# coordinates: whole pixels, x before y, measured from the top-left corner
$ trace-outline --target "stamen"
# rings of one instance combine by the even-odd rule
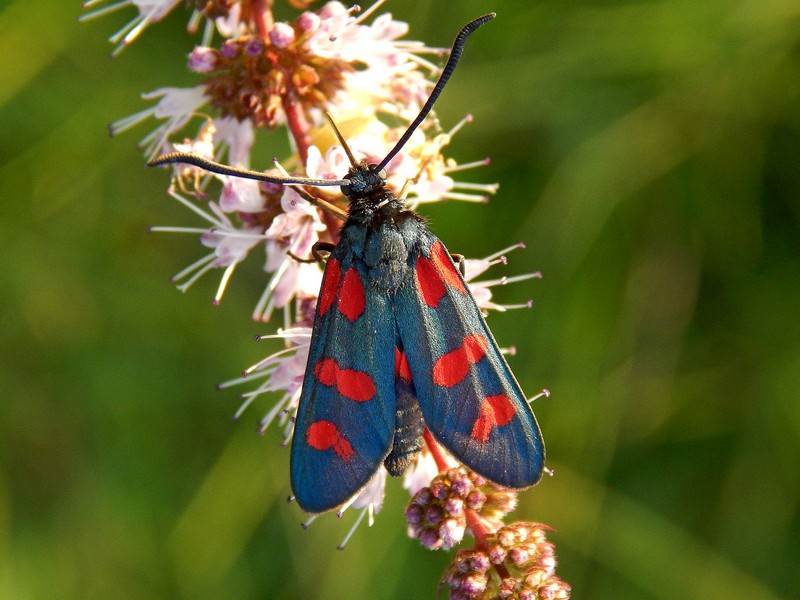
[[[165,122],[143,138],[138,142],[138,146],[144,149],[145,156],[149,162],[154,159],[166,146],[171,133],[180,129],[189,121],[192,115],[181,115],[168,118]]]
[[[412,51],[416,54],[424,53],[425,54],[433,54],[439,57],[447,53],[450,50],[446,48],[441,48],[427,47],[423,42],[412,40],[397,40],[392,43],[397,48]],[[420,58],[416,56],[408,55],[408,59]],[[438,69],[436,65],[432,65],[434,69]]]
[[[502,277],[498,279],[476,282],[481,284],[482,287],[488,287],[500,285],[505,285],[509,283],[515,283],[521,281],[532,279],[541,279],[541,273],[537,271],[533,273],[514,276],[506,277]]]
[[[252,314],[253,320],[268,321],[274,308],[272,301],[273,294],[279,283],[280,279],[288,268],[289,260],[285,259],[275,271],[257,304]]]
[[[385,0],[378,0],[358,17],[357,17],[355,23],[361,23],[374,13],[379,7],[385,3]],[[360,12],[360,6],[354,5],[353,10],[357,7]]]
[[[498,183],[486,184],[477,183],[461,182],[455,182],[454,187],[460,189],[474,190],[479,191],[483,191],[489,194],[495,194],[500,187]]]
[[[528,400],[529,404],[540,398],[545,397],[549,398],[550,396],[550,392],[547,388],[543,388],[541,392],[529,399]]]
[[[155,107],[148,108],[113,122],[108,127],[110,135],[114,136],[127,130],[155,114]]]
[[[194,203],[179,195],[174,189],[170,188],[168,194],[185,206],[216,227],[216,228],[224,230],[226,229],[226,224],[221,220],[215,217],[203,210]]]
[[[295,425],[296,409],[295,411],[295,415],[290,418],[286,428],[284,432],[284,438],[282,443],[282,447],[286,447],[289,443],[293,436]],[[299,391],[293,395],[293,402],[296,407],[299,400]]]
[[[512,304],[498,305],[501,311],[526,308],[528,309],[532,308],[533,304],[533,300],[529,300],[525,303],[519,304]]]
[[[244,412],[249,406],[260,394],[251,393],[248,395],[243,395],[244,401],[239,408],[234,414],[232,418],[233,421],[238,421],[241,416]]]
[[[314,514],[316,515],[311,515],[307,521],[300,525],[304,528],[302,529],[307,529],[320,515]]]
[[[262,419],[259,425],[258,432],[261,436],[265,433],[268,427],[275,417],[282,409],[289,398],[288,394],[287,394],[273,406],[273,408]]]
[[[150,232],[184,233],[201,234],[207,233],[209,229],[205,228],[179,227],[175,226],[153,226],[148,228],[149,233]]]
[[[206,262],[207,258],[209,263],[205,265],[186,281],[179,285],[174,286],[182,292],[185,292],[199,279],[214,268],[214,259],[217,256],[213,253],[201,259],[192,265],[188,265],[191,267],[201,262]],[[173,283],[181,278],[176,275],[173,279]],[[188,269],[186,269],[180,272],[182,273]]]
[[[154,20],[154,18],[163,7],[162,7],[157,4],[145,15],[141,15],[130,23],[137,23],[134,27],[128,31],[121,43],[112,53],[112,57],[118,55],[124,48],[132,43]],[[127,28],[124,28],[114,36],[118,38],[119,34]],[[111,41],[115,44],[117,40],[112,39]]]
[[[191,14],[189,20],[187,24],[187,31],[192,34],[196,33],[200,22],[203,16],[201,12],[196,9],[194,9]],[[205,33],[200,45],[203,46],[207,46],[210,44],[206,43]]]
[[[201,45],[206,47],[210,46],[213,36],[215,29],[215,25],[212,19],[207,19],[205,25],[204,30],[201,41]]]
[[[241,376],[237,378],[216,384],[216,388],[220,390],[235,386],[246,382],[250,383],[257,380],[271,375],[274,370],[265,369],[256,373],[245,376]],[[248,397],[252,395],[256,396],[264,392],[257,389],[252,391],[240,394],[240,398]]]
[[[502,255],[517,249],[522,249],[526,247],[524,243],[520,241],[513,245],[503,249],[491,255],[487,256],[484,260],[493,261],[499,258],[501,259],[506,258]],[[504,265],[506,261],[502,261]]]
[[[78,19],[79,22],[85,22],[119,10],[130,4],[130,0],[123,0],[119,2],[102,8],[100,8],[90,13],[82,14]],[[90,0],[83,3],[82,8],[87,9],[106,0]]]
[[[356,500],[359,496],[359,493],[357,493],[344,503],[337,512],[337,518],[341,519],[343,517],[344,513]]]
[[[140,15],[130,21],[121,29],[114,34],[108,38],[109,42],[116,44],[130,31],[136,27],[142,16]],[[120,46],[112,52],[112,57],[120,50]]]
[[[433,63],[421,57],[416,54],[409,53],[408,58],[409,60],[426,69],[431,72],[438,72],[439,67]],[[439,56],[447,50],[441,49],[430,49],[432,54],[433,53]]]
[[[259,335],[255,336],[255,341],[260,341],[270,339],[279,339],[302,338],[310,338],[312,334],[300,333],[300,329],[296,329],[297,333],[288,334],[288,331],[286,331],[279,329],[276,334],[271,334]]]
[[[227,267],[223,273],[221,280],[214,298],[212,301],[212,305],[219,305],[225,290],[229,281],[238,262],[233,262]]]
[[[243,373],[243,378],[247,377],[252,373],[257,370],[264,368],[272,363],[278,357],[292,352],[296,352],[298,346],[293,346],[279,350],[244,370]]]
[[[451,173],[465,170],[473,168],[480,167],[488,166],[491,162],[490,158],[488,157],[481,160],[467,163],[464,163],[447,166],[443,168],[443,172],[447,173]]]
[[[356,521],[344,539],[341,543],[337,548],[339,550],[343,550],[345,546],[363,519],[370,505],[368,507],[364,507],[361,511]]]
[[[447,133],[448,136],[452,138],[455,134],[459,132],[465,125],[473,121],[473,114],[467,114],[453,127]]]
[[[442,195],[444,198],[452,200],[459,200],[468,202],[485,203],[489,201],[489,199],[487,196],[483,196],[471,194],[465,194],[454,192],[448,192]]]
[[[210,256],[210,261],[204,266],[194,275],[188,280],[182,284],[176,286],[178,290],[185,293],[190,287],[206,273],[210,271],[214,268],[213,260],[216,256],[212,253]],[[203,261],[205,259],[200,259],[202,260],[197,262]],[[177,280],[177,276],[173,279]]]

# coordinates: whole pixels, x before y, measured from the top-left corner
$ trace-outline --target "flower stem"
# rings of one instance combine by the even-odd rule
[[[309,148],[311,144],[310,127],[301,103],[297,99],[296,94],[290,90],[281,96],[281,101],[287,120],[287,125],[294,140],[303,165],[307,162]],[[274,19],[272,13],[272,0],[250,0],[251,17],[259,37],[268,41],[274,25]]]
[[[308,158],[308,152],[311,145],[310,127],[302,106],[292,91],[289,92],[281,97],[283,107],[287,120],[287,125],[295,142],[302,164],[305,165]]]
[[[423,434],[423,438],[437,466],[439,472],[441,473],[449,469],[450,467],[447,460],[438,443],[433,437],[429,430],[425,427]]]
[[[269,38],[269,34],[273,27],[274,21],[271,10],[272,4],[272,0],[251,0],[250,4],[251,8],[251,16],[257,32],[260,37],[265,40]]]
[[[491,534],[481,519],[479,514],[475,511],[470,509],[465,509],[465,515],[467,524],[475,539],[475,548],[485,550],[487,547],[486,541]],[[494,567],[501,579],[505,579],[510,575],[504,564],[495,564]]]

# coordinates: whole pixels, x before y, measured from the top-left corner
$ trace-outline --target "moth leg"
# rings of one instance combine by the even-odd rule
[[[294,253],[290,251],[286,254],[297,262],[300,263],[314,263],[319,261],[316,257],[308,258],[302,258],[294,254]]]
[[[312,246],[311,253],[315,261],[323,263],[324,259],[321,253],[325,253],[330,254],[336,245],[329,242],[319,241]],[[313,262],[309,260],[308,262]]]
[[[313,205],[331,214],[340,220],[345,221],[347,217],[347,213],[335,205],[327,201],[320,198],[317,198],[308,193],[301,187],[297,185],[290,185],[290,187],[304,199]]]
[[[457,267],[462,276],[465,277],[466,266],[465,259],[464,255],[457,253],[450,253],[451,258]]]

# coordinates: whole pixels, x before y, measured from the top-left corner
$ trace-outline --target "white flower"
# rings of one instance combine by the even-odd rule
[[[135,6],[139,12],[138,16],[129,22],[120,30],[109,38],[110,42],[117,45],[111,55],[116,55],[124,48],[129,45],[151,24],[160,20],[176,6],[182,0],[123,0],[114,4],[97,9],[80,17],[81,21],[90,20],[130,6]],[[104,3],[106,0],[89,0],[82,5],[86,9],[93,8]]]
[[[211,264],[215,267],[226,267],[242,261],[253,247],[264,240],[260,227],[244,227],[238,228],[232,224],[228,217],[218,205],[210,202],[209,206],[217,216],[222,225],[209,230],[200,236],[201,242],[206,246],[214,249],[216,258]]]
[[[482,259],[465,259],[465,279],[472,295],[480,309],[484,312],[490,310],[504,311],[519,308],[529,308],[533,305],[531,300],[522,304],[497,304],[492,301],[491,287],[536,278],[541,278],[541,272],[536,272],[491,280],[473,281],[492,266],[498,264],[506,264],[507,260],[505,254],[514,250],[525,247],[524,243],[520,242]]]
[[[227,213],[239,212],[248,213],[258,213],[264,211],[264,199],[261,193],[260,184],[258,181],[236,177],[228,177],[223,186],[222,192],[220,196],[220,208]]]
[[[398,40],[410,30],[407,23],[394,20],[389,12],[378,16],[371,25],[363,24],[382,3],[377,3],[356,18],[340,2],[329,2],[318,13],[318,19],[303,18],[304,29],[313,32],[306,45],[310,52],[321,57],[365,65],[365,68],[345,74],[346,86],[327,109],[340,118],[352,116],[353,111],[363,111],[367,106],[394,114],[414,116],[426,99],[431,83],[418,71],[421,65],[431,73],[437,71],[435,66],[421,59],[418,54],[438,51],[425,47],[421,42]]]
[[[255,390],[243,394],[244,401],[234,416],[236,420],[254,400],[265,393],[281,392],[281,396],[271,409],[260,421],[259,430],[262,434],[275,419],[284,427],[284,439],[287,444],[292,435],[293,425],[291,418],[297,410],[308,354],[311,332],[311,327],[295,325],[286,329],[279,329],[275,335],[261,336],[257,339],[282,339],[286,348],[273,353],[245,370],[242,377],[223,383],[219,387],[224,388],[243,383],[263,379]]]
[[[242,35],[246,32],[246,26],[241,20],[241,2],[236,2],[231,8],[227,16],[215,19],[216,30],[224,37],[230,38]]]
[[[386,166],[387,186],[397,194],[406,189],[406,202],[412,210],[420,204],[448,200],[487,202],[489,196],[497,191],[498,185],[456,181],[451,174],[488,164],[488,159],[461,164],[442,156],[442,150],[462,127],[471,121],[471,116],[466,116],[449,131],[430,138],[421,130],[416,130],[405,145]],[[367,127],[347,140],[348,146],[357,161],[364,159],[370,162],[380,162],[405,131],[405,127],[391,128],[373,118]],[[330,146],[323,157],[316,147],[310,146],[306,172],[310,178],[344,178],[351,165],[344,150],[337,144]]]
[[[346,175],[347,171],[351,165],[343,148],[338,145],[331,146],[326,152],[324,157],[316,146],[309,146],[308,157],[306,164],[306,173],[309,178],[322,179],[340,179]]]
[[[145,148],[145,155],[151,159],[168,148],[168,137],[173,133],[181,129],[198,110],[206,103],[207,99],[204,94],[205,87],[203,85],[190,88],[178,88],[170,87],[160,88],[149,93],[142,94],[142,99],[149,100],[160,98],[156,105],[112,123],[109,128],[112,135],[116,135],[134,126],[151,117],[166,121],[140,141],[139,145]]]
[[[361,492],[355,496],[353,500],[340,510],[340,514],[348,507],[353,507],[354,509],[363,508],[369,508],[377,514],[380,511],[384,497],[387,469],[380,467]]]
[[[232,117],[221,118],[216,121],[218,131],[216,138],[221,145],[228,148],[229,163],[235,166],[239,166],[245,168],[249,167],[250,161],[250,153],[254,140],[254,133],[252,122],[248,120],[239,121]]]
[[[374,525],[374,516],[381,510],[385,492],[385,487],[387,470],[381,466],[362,490],[342,507],[339,510],[337,514],[341,518],[344,513],[348,508],[362,509],[356,521],[338,548],[342,550],[366,515],[368,515],[368,526]]]
[[[273,309],[283,307],[298,294],[306,296],[316,296],[321,285],[322,272],[318,264],[299,262],[310,258],[313,245],[319,240],[319,233],[325,229],[317,210],[290,188],[285,188],[281,201],[283,212],[275,216],[270,226],[264,234],[267,257],[264,270],[273,274],[256,306],[253,315],[253,319],[265,321],[269,320]]]
[[[169,194],[185,206],[211,224],[211,228],[175,227],[152,227],[151,231],[186,233],[199,234],[203,244],[214,249],[212,253],[206,255],[193,263],[174,276],[172,280],[181,291],[185,291],[204,274],[215,268],[226,267],[214,299],[215,305],[221,300],[230,278],[237,264],[242,261],[253,247],[264,240],[261,228],[244,226],[240,228],[235,226],[224,212],[214,203],[209,203],[210,214],[170,188]]]
[[[454,200],[474,202],[488,202],[488,196],[495,194],[499,188],[498,184],[485,184],[456,181],[451,174],[490,164],[488,159],[460,164],[451,159],[445,159],[442,154],[442,150],[465,125],[472,122],[472,115],[467,115],[448,131],[440,134],[431,140],[426,139],[424,143],[416,142],[413,137],[404,149],[420,167],[409,192],[409,205],[414,209],[418,204],[447,200]]]
[[[440,472],[432,455],[425,446],[413,462],[405,471],[403,475],[403,488],[408,490],[412,497],[422,488],[429,486],[434,477]]]

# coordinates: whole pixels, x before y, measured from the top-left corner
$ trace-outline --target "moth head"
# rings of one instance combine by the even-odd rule
[[[381,191],[385,188],[386,182],[386,173],[385,169],[378,170],[376,164],[368,164],[363,161],[349,168],[346,179],[349,183],[341,186],[342,193],[351,201],[371,196],[377,191]]]

